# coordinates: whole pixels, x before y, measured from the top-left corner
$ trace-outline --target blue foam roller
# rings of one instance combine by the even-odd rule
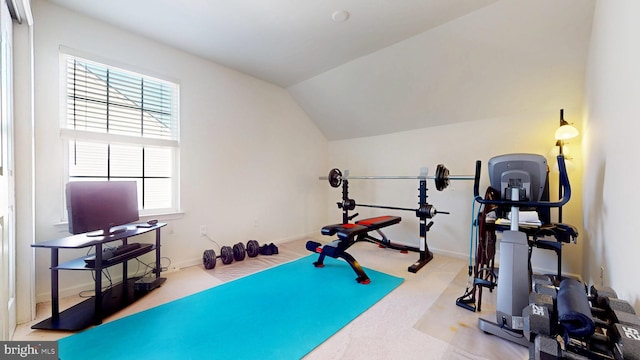
[[[336,258],[338,257],[338,250],[336,247],[330,246],[333,244],[328,244],[324,246],[323,249],[322,253],[329,257]]]
[[[317,242],[311,241],[307,241],[306,245],[306,249],[312,252],[316,252],[316,249],[321,246],[321,244]]]
[[[557,300],[558,320],[569,336],[582,337],[586,337],[592,335],[595,331],[595,323],[591,314],[591,310],[586,292],[584,287],[579,281],[572,279],[566,279],[561,282],[557,295]]]

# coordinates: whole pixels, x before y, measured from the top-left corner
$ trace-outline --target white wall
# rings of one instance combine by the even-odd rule
[[[420,167],[427,166],[430,174],[434,175],[436,164],[443,163],[453,175],[473,175],[475,171],[475,160],[482,160],[480,196],[488,186],[487,161],[493,156],[517,152],[541,154],[546,157],[552,170],[550,176],[551,200],[557,199],[557,171],[553,171],[556,160],[552,152],[555,142],[553,135],[558,126],[559,110],[551,112],[526,113],[506,118],[493,118],[379,136],[329,142],[329,168],[349,169],[352,175],[418,175]],[[468,258],[473,191],[473,181],[452,181],[450,187],[441,192],[436,191],[433,182],[429,182],[428,201],[441,211],[450,211],[450,215],[436,215],[433,226],[428,235],[429,246],[434,252]],[[350,197],[363,204],[374,204],[413,208],[417,207],[418,180],[351,180],[350,184]],[[356,208],[360,218],[384,214],[394,214],[403,217],[401,224],[390,227],[385,233],[394,241],[418,246],[418,220],[413,213],[363,208]],[[563,211],[563,222],[575,225],[582,234],[580,170],[579,137],[574,144],[573,160],[570,166],[570,178],[574,195]],[[563,272],[577,275],[581,274],[583,242],[580,238],[577,245],[569,244],[564,247],[563,260]],[[550,251],[536,250],[532,260],[534,268],[556,272],[556,255]],[[341,222],[341,213],[335,204],[341,197],[340,189],[331,188],[328,201],[330,222]],[[565,120],[580,119],[580,104],[569,103],[565,111]],[[556,214],[552,213],[552,221],[557,221]]]
[[[162,230],[162,255],[170,258],[175,266],[201,263],[203,249],[218,247],[199,235],[200,225],[206,225],[211,238],[223,246],[254,239],[262,243],[278,242],[315,233],[326,222],[326,191],[316,177],[326,169],[327,140],[284,89],[104,24],[44,1],[37,1],[32,4],[35,18],[36,158],[36,241],[40,242],[67,235],[65,225],[59,223],[63,214],[63,202],[62,144],[59,137],[60,93],[59,76],[59,47],[63,46],[112,61],[135,70],[142,70],[176,80],[181,87],[181,192],[184,214],[162,219],[170,224]],[[45,250],[36,250],[36,290],[39,300],[46,300],[49,292],[49,253]],[[67,272],[60,273],[63,294],[91,288],[92,281],[90,272]],[[61,251],[63,258],[81,255],[83,251]]]
[[[592,282],[600,283],[601,266],[604,270],[604,284],[611,286],[618,292],[619,297],[627,299],[640,311],[640,292],[637,275],[637,259],[640,252],[640,241],[637,234],[637,209],[640,202],[640,192],[636,189],[640,171],[637,156],[640,152],[639,135],[640,99],[640,44],[637,39],[640,28],[636,15],[640,12],[640,2],[599,0],[596,5],[589,57],[586,88],[587,92],[584,125],[584,221],[587,232],[584,251],[585,277]]]

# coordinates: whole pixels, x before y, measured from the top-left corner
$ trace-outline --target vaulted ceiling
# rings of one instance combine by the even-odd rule
[[[595,0],[326,0],[320,1],[298,0],[188,0],[49,0],[49,1],[286,88],[330,140],[383,134],[444,124],[514,114],[536,103],[542,108],[558,106],[555,95],[560,93],[580,97]]]

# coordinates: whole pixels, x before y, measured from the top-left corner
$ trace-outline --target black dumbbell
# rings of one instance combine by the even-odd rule
[[[211,269],[215,268],[216,264],[217,258],[220,258],[223,264],[230,264],[233,260],[233,251],[231,247],[227,246],[222,246],[220,250],[222,252],[218,257],[213,249],[205,250],[203,254],[203,264],[206,269]]]
[[[604,307],[606,299],[612,298],[613,299],[617,299],[618,297],[616,292],[611,287],[599,286],[593,284],[589,289],[589,293],[588,298],[591,303],[593,307]]]
[[[623,322],[640,326],[635,320],[636,319],[635,312],[632,306],[627,302],[623,300],[617,299],[617,293],[611,288],[592,285],[590,289],[590,294],[587,295],[585,290],[585,300],[590,307],[592,314],[597,325],[605,327],[618,322]],[[532,287],[534,291],[530,294],[529,301],[531,305],[523,310],[523,317],[530,316],[534,316],[531,326],[529,330],[535,334],[538,329],[537,323],[541,325],[540,330],[543,333],[547,332],[550,327],[544,323],[548,320],[551,324],[555,324],[555,300],[557,296],[555,287],[551,285],[551,279],[545,275],[532,275]],[[536,306],[545,306],[548,310],[549,315],[543,314]],[[602,304],[605,308],[596,307]],[[539,319],[542,314],[543,318]]]
[[[524,322],[524,335],[530,342],[536,334],[550,335],[554,333],[557,321],[555,317],[555,312],[550,295],[530,294],[530,304],[524,308],[522,314]],[[631,304],[624,300],[612,298],[607,298],[601,302],[607,307],[603,308],[590,307],[595,325],[602,328],[609,328],[618,323],[629,325],[640,328],[640,320]]]
[[[629,359],[636,360],[640,359],[640,330],[636,327],[623,324],[614,324],[611,334],[614,339],[616,339],[616,345],[613,350],[616,359]]]
[[[532,290],[536,291],[535,290],[536,284],[549,285],[554,285],[553,281],[551,277],[552,276],[541,274],[533,274],[531,279],[532,285]]]
[[[563,350],[561,346],[556,339],[545,335],[535,336],[534,343],[529,347],[530,353],[529,359],[540,360],[562,359],[583,360],[588,360],[589,358],[575,353]]]
[[[248,255],[250,257],[256,257],[259,253],[259,249],[260,247],[258,241],[254,240],[249,240],[245,249],[245,245],[240,242],[234,245],[232,251],[233,249],[233,258],[237,261],[241,261],[245,259],[245,255]]]
[[[598,359],[611,359],[640,360],[640,329],[633,326],[627,326],[620,324],[615,324],[612,328],[611,339],[603,335],[600,335],[608,339],[606,347],[594,345],[589,346],[579,339],[568,339],[569,343],[562,347],[556,338],[540,334],[536,336],[529,348],[530,352],[530,359],[542,360],[543,359],[571,359],[575,360]]]
[[[640,327],[636,325],[623,324],[615,323],[606,329],[607,335],[597,332],[585,342],[584,339],[574,339],[568,338],[568,342],[565,349],[573,353],[581,353],[590,358],[601,359],[615,359],[640,360]]]
[[[624,312],[635,314],[632,306],[622,300],[618,300],[616,292],[611,287],[600,287],[592,285],[590,289],[590,293],[587,298],[595,315],[604,311],[599,307],[605,306],[612,311],[617,310]],[[557,296],[557,288],[553,283],[552,279],[547,275],[542,275],[534,274],[532,277],[532,292],[529,297],[529,303],[532,304],[542,305],[548,308],[552,318],[555,313],[555,304]]]
[[[611,310],[606,321],[595,321],[599,328],[595,333],[586,338],[576,338],[566,337],[567,342],[563,350],[553,337],[557,332],[558,325],[551,319],[552,315],[545,305],[531,304],[523,310],[524,326],[524,335],[528,340],[533,342],[530,346],[530,359],[550,359],[554,358],[583,359],[589,358],[602,359],[627,359],[640,359],[640,321],[635,314],[623,312],[631,305],[613,305],[619,306],[619,310]],[[624,300],[610,298],[606,301],[621,304],[626,302]],[[623,323],[615,323],[619,318]]]
[[[640,318],[637,316],[634,308],[628,301],[611,297],[602,297],[596,302],[604,307],[598,307],[592,306],[591,309],[595,324],[599,326],[608,328],[617,323],[632,325],[640,328]]]
[[[546,275],[542,275],[534,274],[532,277],[532,291],[530,295],[530,304],[533,296],[540,295],[546,295],[550,296],[553,300],[555,302],[557,295],[557,288],[554,284],[550,276]]]
[[[523,334],[528,341],[532,341],[534,337],[539,335],[550,336],[555,333],[555,321],[552,321],[551,310],[546,306],[534,303],[532,303],[523,309],[522,315],[524,324],[523,329]]]

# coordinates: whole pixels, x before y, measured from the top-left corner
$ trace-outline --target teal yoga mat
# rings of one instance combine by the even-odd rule
[[[130,316],[92,328],[59,340],[59,355],[61,360],[86,359],[287,359],[300,359],[401,284],[403,279],[372,270],[365,270],[372,281],[367,285],[358,284],[355,280],[356,276],[347,263],[341,260],[325,258],[325,268],[315,268],[312,264],[318,256],[312,255],[245,277],[244,277]]]

